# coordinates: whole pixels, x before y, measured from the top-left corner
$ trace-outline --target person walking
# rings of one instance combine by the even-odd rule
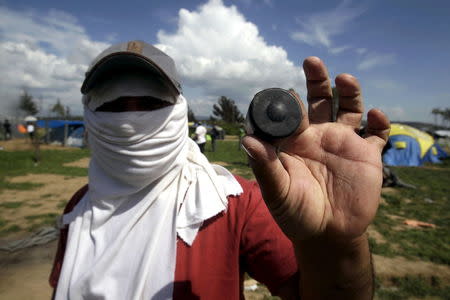
[[[212,152],[215,152],[216,150],[216,140],[219,136],[219,132],[216,127],[216,125],[213,125],[213,126],[210,133],[211,139],[211,148]]]
[[[4,139],[7,140],[11,139],[11,125],[8,119],[5,119],[4,124],[3,122],[4,135]]]
[[[28,122],[26,128],[27,132],[29,136],[30,140],[31,141],[33,142],[35,134],[35,126],[32,122]]]
[[[205,126],[203,126],[201,122],[199,122],[195,130],[195,141],[200,149],[201,153],[204,153],[205,151],[206,139],[207,130]]]

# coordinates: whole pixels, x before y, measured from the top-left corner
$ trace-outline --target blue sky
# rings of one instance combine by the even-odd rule
[[[185,95],[197,116],[210,116],[213,105],[221,95],[233,98],[244,114],[252,97],[259,90],[270,87],[295,88],[306,99],[305,81],[301,66],[303,59],[313,54],[325,60],[332,77],[343,72],[354,74],[361,82],[367,110],[373,107],[381,108],[393,120],[433,122],[432,109],[450,107],[450,2],[442,0],[425,1],[421,0],[315,1],[238,0],[182,1],[44,1],[0,1],[0,117],[16,115],[15,105],[22,89],[26,87],[42,107],[44,112],[59,99],[75,114],[81,114],[82,109],[79,90],[84,72],[93,58],[103,49],[112,43],[135,39],[140,39],[155,44],[173,57],[181,75]]]

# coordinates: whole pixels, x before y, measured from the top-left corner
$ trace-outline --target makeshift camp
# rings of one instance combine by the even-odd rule
[[[80,148],[85,146],[85,142],[84,135],[85,131],[84,126],[80,126],[72,132],[70,136],[67,139],[66,145],[72,147],[80,147]]]
[[[84,128],[84,124],[83,121],[52,120],[40,120],[36,122],[37,127],[46,128],[48,131],[46,138],[49,143],[64,144],[68,146],[81,147],[83,146],[82,137],[80,141],[80,131],[82,135],[84,131],[78,128]]]
[[[391,124],[391,130],[388,142],[383,155],[383,161],[386,165],[393,166],[422,166],[425,162],[434,163],[439,163],[440,159],[448,157],[448,154],[437,144],[432,136],[420,130],[406,125],[393,123],[395,124]]]

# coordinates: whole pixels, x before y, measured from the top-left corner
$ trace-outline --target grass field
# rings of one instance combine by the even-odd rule
[[[410,167],[394,168],[395,171],[403,181],[415,185],[418,189],[393,188],[383,189],[382,200],[378,213],[369,231],[370,244],[375,257],[375,264],[377,271],[377,299],[450,299],[450,161],[446,161],[442,164],[417,168]],[[0,151],[0,240],[9,240],[25,235],[43,226],[53,224],[55,218],[61,211],[71,194],[86,181],[87,167],[79,167],[67,166],[68,163],[89,157],[89,151],[77,149],[65,151],[54,150],[41,150],[42,161],[37,165],[32,161],[32,150],[10,151]],[[239,150],[237,141],[218,141],[216,152],[211,152],[208,144],[206,155],[210,160],[226,167],[234,173],[250,179],[254,177],[247,164],[247,160],[244,150]],[[408,218],[434,224],[436,228],[416,228],[403,224]],[[260,287],[248,299],[273,299],[264,287]],[[391,269],[399,269],[403,263],[408,266],[403,270],[414,270],[390,272]],[[48,178],[39,182],[42,177]]]

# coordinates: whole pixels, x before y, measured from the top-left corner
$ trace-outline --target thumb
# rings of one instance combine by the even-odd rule
[[[283,198],[288,194],[289,180],[289,175],[278,157],[276,148],[272,145],[251,135],[243,137],[242,145],[249,157],[249,162],[251,167],[260,186],[264,198],[268,205],[271,206],[270,200]]]

